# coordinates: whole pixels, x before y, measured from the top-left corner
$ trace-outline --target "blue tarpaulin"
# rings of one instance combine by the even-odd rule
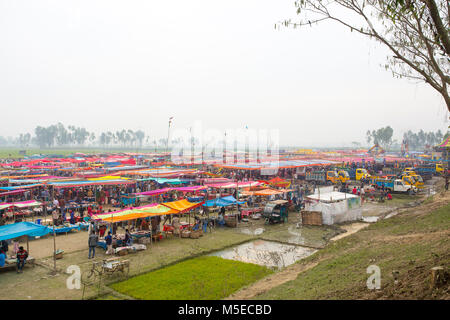
[[[43,236],[48,234],[52,232],[51,228],[30,222],[19,222],[17,223],[0,226],[0,240],[6,240],[16,238],[24,235],[36,237],[37,236]]]
[[[69,225],[71,226],[67,226],[55,228],[55,234],[66,233],[67,233],[74,229],[80,230],[82,228],[78,225]],[[50,232],[53,233],[53,228],[49,228]]]
[[[233,205],[246,203],[244,202],[246,201],[238,201],[232,196],[225,196],[227,197],[218,198],[209,200],[204,203],[203,206],[208,207],[220,206],[220,207]]]

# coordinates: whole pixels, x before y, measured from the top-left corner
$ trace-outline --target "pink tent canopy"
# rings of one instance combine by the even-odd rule
[[[225,183],[213,184],[207,184],[208,187],[215,188],[225,189],[228,188],[240,188],[258,186],[262,184],[262,183],[255,181],[242,181],[240,182]]]
[[[2,193],[0,193],[0,197],[3,196],[18,194],[23,193],[27,190],[21,189],[18,190],[10,191]]]
[[[149,196],[153,196],[165,193],[173,190],[177,191],[186,192],[196,192],[198,191],[207,189],[207,187],[205,186],[189,186],[187,187],[179,187],[169,188],[165,188],[154,190],[139,193],[135,193],[138,195]]]

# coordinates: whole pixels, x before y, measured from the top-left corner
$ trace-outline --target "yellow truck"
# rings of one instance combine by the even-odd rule
[[[406,184],[411,186],[415,186],[417,188],[423,188],[424,184],[423,180],[421,176],[416,174],[412,174],[410,171],[410,174],[403,174],[401,180]]]
[[[404,182],[408,184],[409,185],[413,185],[418,188],[423,188],[424,186],[424,181],[422,177],[413,170],[413,168],[405,168],[404,172],[402,174],[402,180],[404,176],[405,177],[411,177],[411,179],[407,179],[409,180]],[[411,182],[408,181],[411,180]]]
[[[371,176],[366,169],[362,168],[357,168],[355,169],[348,169],[347,171],[351,180],[361,181],[362,180],[368,180],[372,177]]]
[[[307,172],[306,175],[306,180],[309,181],[313,181],[318,182],[324,184],[329,183],[336,184],[341,183],[345,183],[350,180],[350,177],[348,173],[344,170],[339,170],[338,172],[330,170],[328,171],[323,171]]]

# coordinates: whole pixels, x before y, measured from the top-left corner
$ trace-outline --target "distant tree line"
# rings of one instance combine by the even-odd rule
[[[109,131],[103,132],[97,137],[95,133],[87,130],[86,128],[70,125],[66,128],[61,122],[47,127],[41,126],[36,126],[33,137],[30,133],[21,134],[16,137],[0,137],[0,146],[11,146],[24,147],[37,146],[40,148],[67,147],[74,147],[92,145],[107,147],[112,147],[117,146],[130,148],[143,146],[144,142],[149,143],[149,137],[145,140],[146,136],[145,132],[141,130],[134,131],[130,129],[113,132]],[[154,140],[155,147],[158,143]]]
[[[436,132],[425,132],[421,130],[415,133],[410,130],[403,134],[403,139],[407,142],[410,150],[418,150],[423,149],[428,146],[428,147],[436,145],[442,142],[445,135],[439,130]]]
[[[368,144],[379,145],[385,149],[389,149],[393,145],[398,145],[404,142],[408,144],[409,150],[413,151],[421,151],[427,148],[438,144],[444,140],[444,134],[439,130],[435,132],[426,132],[422,129],[416,133],[410,130],[409,130],[403,134],[403,141],[398,142],[397,140],[393,139],[393,135],[394,131],[390,126],[386,126],[375,130],[368,130],[366,133],[366,140]],[[355,144],[354,142],[351,143]]]

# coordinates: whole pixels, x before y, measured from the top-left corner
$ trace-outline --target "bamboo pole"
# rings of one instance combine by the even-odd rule
[[[53,245],[54,251],[53,255],[54,269],[55,274],[56,272],[56,238],[55,227],[53,223]]]

